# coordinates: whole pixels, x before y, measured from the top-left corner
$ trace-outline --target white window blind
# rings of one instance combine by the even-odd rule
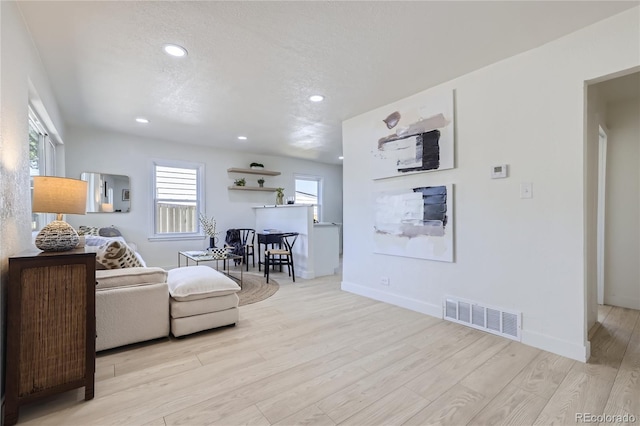
[[[177,167],[156,163],[154,167],[155,219],[155,234],[195,234],[199,232],[198,213],[200,187],[201,166],[195,165],[191,167]]]

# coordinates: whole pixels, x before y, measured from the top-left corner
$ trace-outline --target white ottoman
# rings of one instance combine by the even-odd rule
[[[231,279],[223,274],[207,266],[189,266],[169,270],[167,281],[170,297],[170,323],[171,333],[177,337],[213,328],[234,324],[239,320],[238,304],[239,300],[237,293],[241,288]]]

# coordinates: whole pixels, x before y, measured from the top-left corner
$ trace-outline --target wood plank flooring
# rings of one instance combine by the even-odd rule
[[[593,330],[592,360],[585,364],[469,328],[340,291],[340,276],[292,283],[288,277],[280,277],[280,290],[268,300],[242,307],[239,325],[177,339],[170,338],[101,353],[97,360],[95,399],[84,403],[82,390],[76,390],[21,408],[19,425],[267,425],[491,425],[576,424],[576,413],[633,415],[640,424],[640,312],[616,307],[601,307],[598,327]]]

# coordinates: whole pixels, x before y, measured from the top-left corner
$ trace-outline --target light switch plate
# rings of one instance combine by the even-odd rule
[[[520,198],[523,199],[528,199],[533,198],[532,185],[534,185],[530,182],[524,182],[520,184]]]

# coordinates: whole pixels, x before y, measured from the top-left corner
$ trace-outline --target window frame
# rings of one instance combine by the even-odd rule
[[[49,130],[35,110],[29,103],[28,110],[28,138],[27,142],[29,145],[29,162],[31,162],[31,129],[35,130],[38,140],[38,170],[37,174],[32,174],[31,164],[29,165],[31,201],[33,198],[33,176],[56,176],[57,156],[56,148],[60,143],[52,139],[49,135]],[[47,224],[55,219],[56,215],[51,213],[32,213],[31,229],[32,233],[37,233]]]
[[[294,174],[294,197],[297,192],[296,187],[296,183],[298,180],[309,181],[316,181],[318,188],[317,203],[313,205],[317,207],[317,219],[318,223],[322,222],[323,214],[323,194],[324,178],[320,176],[303,174]]]
[[[150,212],[150,233],[148,239],[150,241],[192,240],[203,239],[205,236],[201,225],[198,219],[200,214],[202,214],[205,203],[205,164],[203,163],[174,160],[156,159],[152,159],[150,166],[150,190],[150,203],[151,207]],[[196,183],[197,187],[196,192],[196,210],[197,214],[196,221],[197,224],[195,232],[156,233],[156,208],[157,204],[156,189],[156,166],[188,169],[192,169],[196,170]]]

